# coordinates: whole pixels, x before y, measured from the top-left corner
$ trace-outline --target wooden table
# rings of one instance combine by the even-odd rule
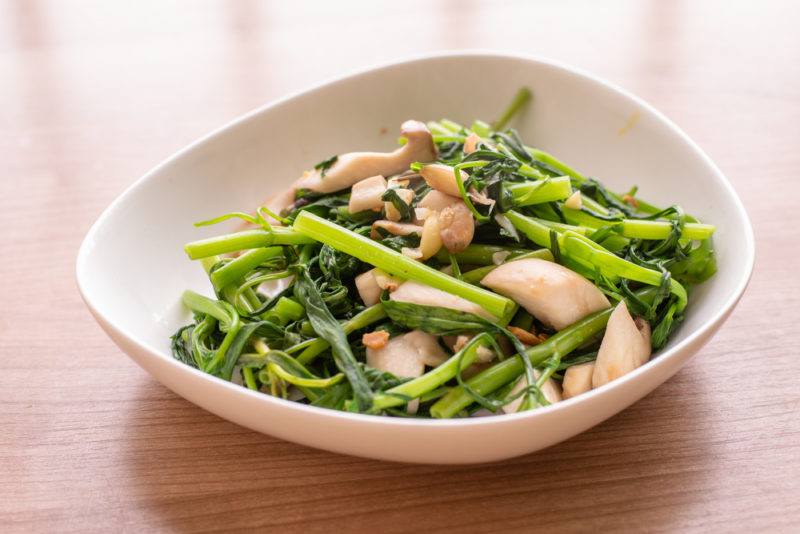
[[[796,531],[800,526],[800,362],[796,324],[800,310],[800,30],[800,6],[794,2],[493,2],[326,2],[305,14],[291,2],[18,2],[0,3],[0,229],[4,251],[0,269],[0,403],[0,528],[4,531],[200,531],[266,527],[272,532],[384,531],[389,532],[509,531],[513,529],[590,530]],[[138,368],[99,330],[80,300],[73,277],[74,259],[82,236],[104,207],[139,175],[190,141],[255,106],[344,71],[416,53],[464,47],[483,47],[545,55],[588,69],[641,95],[681,125],[722,167],[741,196],[755,224],[758,253],[756,272],[746,296],[716,338],[677,376],[636,405],[585,434],[542,452],[499,464],[464,467],[407,466],[359,459],[308,449],[248,431],[205,412],[171,393]]]

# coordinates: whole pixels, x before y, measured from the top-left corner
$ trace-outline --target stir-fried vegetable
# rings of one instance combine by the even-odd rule
[[[315,406],[371,414],[438,418],[467,417],[479,410],[499,413],[531,410],[597,388],[648,362],[652,351],[662,347],[685,316],[690,288],[714,275],[713,226],[702,223],[675,205],[662,209],[638,197],[636,186],[624,193],[609,191],[599,180],[581,174],[545,151],[527,146],[514,129],[506,127],[532,96],[523,88],[492,126],[479,120],[467,127],[446,119],[426,124],[409,120],[402,125],[399,149],[389,153],[357,152],[329,156],[254,213],[234,212],[196,224],[202,226],[240,218],[248,227],[240,231],[186,244],[186,253],[207,271],[214,299],[186,290],[182,299],[195,318],[171,337],[174,358],[218,377],[267,394]]]

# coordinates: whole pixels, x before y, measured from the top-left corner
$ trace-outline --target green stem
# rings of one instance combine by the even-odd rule
[[[622,219],[616,223],[599,219],[586,212],[569,208],[561,208],[565,218],[571,223],[577,225],[595,229],[611,224],[618,225],[620,235],[629,238],[651,240],[662,240],[668,238],[672,231],[673,225],[668,221],[629,219]],[[681,238],[695,240],[709,239],[716,229],[713,225],[700,223],[685,223],[682,230]]]
[[[323,243],[401,278],[413,280],[474,302],[496,317],[501,318],[511,311],[516,305],[509,299],[459,280],[408,257],[368,238],[308,212],[303,210],[295,220],[293,227],[298,231]]]
[[[211,273],[209,277],[214,287],[218,290],[225,287],[234,282],[241,279],[252,270],[268,260],[281,256],[283,253],[283,248],[279,246],[273,247],[259,248],[248,251]]]
[[[609,308],[591,315],[557,333],[546,341],[527,350],[525,355],[533,366],[538,366],[554,354],[558,354],[563,357],[582,345],[603,330],[613,309]],[[517,356],[503,361],[465,381],[467,385],[481,395],[487,395],[518,378],[523,372],[525,367],[521,357]],[[434,418],[450,418],[474,402],[474,398],[463,388],[459,386],[452,389],[431,407],[430,412]]]
[[[564,176],[547,179],[539,181],[516,183],[507,185],[506,190],[510,192],[514,206],[520,207],[565,199],[569,197],[572,193],[571,181],[569,177]]]
[[[495,130],[500,130],[504,128],[517,112],[523,108],[530,100],[532,95],[530,91],[527,87],[521,87],[518,91],[510,104],[497,120],[492,123],[491,127]]]
[[[471,244],[462,251],[454,254],[454,256],[460,265],[494,265],[494,254],[509,252],[508,258],[520,256],[534,251],[527,249],[503,246],[479,244]],[[442,263],[447,263],[450,261],[449,254],[445,249],[441,249],[434,257]]]
[[[288,245],[311,244],[314,240],[290,229],[282,227],[273,227],[271,231],[260,229],[248,230],[214,237],[189,243],[184,246],[187,255],[193,260],[215,255],[223,254],[242,250],[266,247],[274,245]]]

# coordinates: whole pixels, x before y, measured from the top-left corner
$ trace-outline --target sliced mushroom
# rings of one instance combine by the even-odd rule
[[[420,173],[430,187],[446,194],[456,197],[460,197],[460,192],[456,180],[454,168],[443,164],[436,163],[423,166]],[[466,181],[468,177],[463,171],[459,171],[462,182]]]
[[[645,321],[640,319],[635,321],[631,316],[624,299],[616,307],[609,318],[604,336],[599,349],[592,377],[592,386],[596,388],[624,375],[647,362],[652,354],[650,325]]]
[[[366,352],[366,357],[367,365],[378,370],[388,372],[399,377],[417,377],[422,375],[424,371],[424,364],[419,358],[416,352],[411,349],[403,336],[397,336],[390,339],[382,349],[374,349],[367,347]]]
[[[477,304],[463,298],[435,288],[413,281],[406,281],[390,295],[390,300],[401,302],[407,302],[420,305],[442,307],[470,313],[489,319],[493,319],[492,315]]]
[[[404,236],[414,234],[421,235],[423,231],[423,226],[407,223],[402,223],[385,220],[379,220],[372,223],[371,237],[376,240],[379,236],[376,230],[378,228],[383,229],[393,235]]]
[[[367,306],[371,306],[379,302],[382,290],[376,279],[375,273],[376,269],[372,269],[356,276],[355,281],[356,288],[363,302]]]
[[[324,178],[320,170],[307,171],[295,184],[295,188],[303,188],[322,193],[329,193],[345,189],[362,180],[375,175],[390,176],[404,172],[413,162],[430,162],[436,159],[437,153],[431,134],[425,125],[418,121],[411,120],[403,123],[401,127],[401,136],[408,140],[405,145],[390,153],[358,152],[342,154],[325,173]]]
[[[567,399],[592,390],[592,377],[595,365],[593,361],[578,365],[574,365],[566,369],[562,383],[563,398]]]
[[[558,330],[562,329],[592,313],[610,307],[609,302],[603,293],[589,281],[576,273],[558,264],[544,260],[531,258],[509,262],[497,267],[481,280],[481,284],[516,301],[540,321]]]
[[[464,142],[463,148],[464,154],[469,154],[473,152],[477,149],[477,143],[481,141],[481,137],[473,132],[467,136]]]
[[[442,246],[442,240],[439,219],[437,212],[431,212],[424,222],[419,248],[413,249],[403,248],[401,253],[418,260],[426,260],[436,254]]]
[[[471,212],[464,202],[457,202],[443,209],[440,214],[439,220],[442,244],[446,247],[449,252],[454,253],[463,251],[471,242],[474,236],[475,223]]]
[[[358,182],[352,186],[348,209],[349,213],[355,213],[367,210],[379,210],[383,205],[381,198],[387,188],[387,183],[384,177],[380,175],[377,175]]]
[[[427,366],[432,367],[436,367],[440,365],[448,359],[448,355],[439,343],[437,337],[420,330],[414,330],[404,334],[405,340],[417,354],[419,359]]]
[[[396,222],[401,220],[402,216],[392,202],[387,201],[383,203],[387,219]],[[403,188],[396,188],[395,191],[400,199],[406,204],[410,206],[414,198],[414,193],[412,190]]]
[[[548,378],[541,387],[542,394],[546,400],[552,404],[562,400],[561,388],[555,380]],[[516,413],[524,400],[524,394],[513,401],[507,404],[502,408],[505,413]],[[524,374],[518,381],[510,393],[510,396],[518,393],[528,386],[526,378]],[[535,369],[533,375],[536,380],[540,379],[541,373]]]
[[[464,202],[458,197],[449,195],[433,189],[428,192],[416,205],[420,208],[424,208],[433,211],[441,212],[445,208],[459,202]]]
[[[425,365],[434,367],[439,365],[447,359],[447,354],[439,345],[435,336],[419,330],[415,330],[390,339],[383,347],[377,350],[367,347],[367,365],[379,370],[389,372],[399,377],[416,377],[423,374]]]

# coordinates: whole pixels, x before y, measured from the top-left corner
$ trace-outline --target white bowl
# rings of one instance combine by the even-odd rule
[[[649,105],[615,86],[574,69],[540,59],[488,53],[454,53],[403,61],[338,79],[256,110],[184,149],[138,180],[103,213],[83,241],[77,260],[77,280],[84,299],[100,325],[125,352],[164,385],[195,404],[246,427],[309,446],[371,458],[420,463],[470,463],[504,459],[545,448],[585,430],[629,406],[674,374],[720,327],[744,291],[753,267],[754,247],[750,223],[739,199],[717,167],[682,131]],[[719,273],[693,292],[686,319],[665,348],[646,365],[604,387],[542,409],[519,414],[463,420],[417,420],[359,415],[306,406],[257,393],[197,371],[171,358],[168,337],[190,318],[178,301],[184,288],[211,293],[201,266],[189,261],[183,251],[183,243],[229,230],[225,226],[196,230],[191,223],[230,211],[252,209],[270,193],[283,188],[307,168],[329,155],[360,149],[393,149],[401,122],[409,118],[428,120],[447,117],[467,124],[477,118],[492,120],[521,85],[533,89],[534,104],[514,122],[524,139],[621,191],[637,183],[643,197],[663,205],[679,203],[689,212],[718,227],[715,236]]]

